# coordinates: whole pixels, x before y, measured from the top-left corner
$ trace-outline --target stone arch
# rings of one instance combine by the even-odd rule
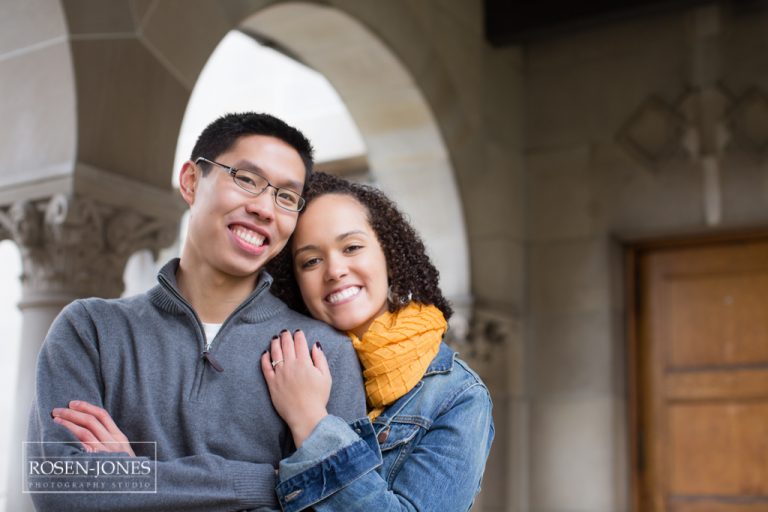
[[[471,304],[470,293],[469,247],[462,204],[450,157],[462,164],[463,175],[467,173],[468,139],[466,131],[471,122],[455,103],[454,85],[436,58],[418,78],[425,95],[403,61],[418,67],[428,49],[414,47],[412,56],[400,45],[398,56],[374,31],[360,21],[366,16],[369,27],[377,24],[368,11],[355,12],[355,4],[334,7],[313,2],[243,2],[225,0],[215,3],[196,3],[194,10],[178,2],[128,2],[113,4],[62,2],[69,25],[77,102],[77,157],[73,175],[84,188],[98,186],[100,197],[123,207],[128,197],[151,197],[156,190],[170,191],[175,143],[186,105],[199,74],[218,43],[230,29],[238,28],[272,41],[326,76],[346,103],[367,145],[370,170],[380,187],[395,198],[421,232],[442,275],[442,286],[465,318]],[[169,217],[178,211],[162,199],[143,206],[156,216]],[[406,12],[401,13],[410,33],[418,30]],[[434,117],[427,100],[442,106],[438,120]],[[455,154],[449,156],[442,134],[448,137]],[[94,9],[108,11],[104,16],[94,15]],[[126,195],[126,188],[136,191]],[[104,187],[103,178],[111,183]]]
[[[364,10],[356,13],[354,4],[338,8],[313,2],[240,2],[224,0],[215,4],[199,3],[192,10],[177,2],[124,2],[119,7],[63,2],[71,33],[71,46],[77,97],[77,160],[74,172],[78,181],[92,186],[100,178],[115,176],[137,182],[136,194],[125,194],[127,183],[112,179],[112,188],[99,185],[102,196],[122,205],[126,197],[151,196],[154,189],[170,189],[175,142],[189,96],[201,70],[221,39],[234,27],[272,41],[295,57],[322,73],[333,84],[348,107],[366,143],[371,174],[381,188],[395,198],[421,232],[442,275],[442,285],[461,313],[467,313],[470,305],[469,247],[462,204],[450,158],[465,162],[468,119],[461,120],[464,111],[459,107],[443,108],[436,120],[428,103],[451,106],[454,86],[436,58],[429,62],[428,78],[420,77],[426,96],[404,63],[424,56],[424,48],[413,49],[416,55],[397,55],[374,31],[359,20],[371,14]],[[157,216],[171,216],[166,200],[145,205]],[[457,155],[449,155],[442,134],[459,146]],[[111,11],[110,16],[96,17],[93,8]],[[376,20],[367,19],[369,26],[375,26]],[[403,12],[403,22],[411,19]],[[118,124],[120,129],[104,129]],[[411,23],[409,31],[419,30]]]
[[[408,69],[379,36],[357,19],[354,4],[340,8],[309,2],[253,2],[248,5],[232,0],[196,4],[194,10],[180,2],[62,3],[68,23],[77,101],[77,154],[73,173],[76,187],[99,187],[100,198],[124,207],[128,197],[150,197],[170,188],[175,142],[189,97],[200,72],[220,40],[235,27],[271,40],[326,76],[346,103],[366,143],[371,173],[379,185],[397,200],[424,237],[442,275],[444,292],[453,298],[460,312],[470,305],[469,250],[463,210],[450,158],[440,133],[453,137],[460,109],[448,109],[449,119],[435,119],[426,99]],[[438,63],[430,64],[429,95],[441,105],[454,87]],[[170,208],[166,200],[150,201],[143,208],[158,217],[171,217],[179,208]],[[127,187],[136,193],[126,194]]]
[[[439,269],[444,292],[452,298],[460,310],[469,304],[469,252],[462,208],[450,160],[439,129],[425,98],[409,72],[394,53],[370,30],[350,15],[339,9],[303,2],[281,2],[259,11],[244,19],[240,26],[242,30],[274,42],[293,56],[321,73],[333,84],[356,122],[367,147],[368,164],[375,182],[398,202],[424,238]]]

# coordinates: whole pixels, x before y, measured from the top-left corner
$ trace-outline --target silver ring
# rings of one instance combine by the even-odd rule
[[[273,369],[279,364],[284,363],[284,360],[282,359],[278,359],[280,360],[272,361],[271,364],[273,368]]]

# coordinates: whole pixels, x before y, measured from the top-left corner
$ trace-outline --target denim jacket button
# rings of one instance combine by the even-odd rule
[[[302,494],[302,489],[297,489],[285,496],[285,502],[287,503],[292,501]]]
[[[390,430],[389,426],[386,429],[380,432],[377,436],[377,440],[380,444],[385,442],[387,440]]]

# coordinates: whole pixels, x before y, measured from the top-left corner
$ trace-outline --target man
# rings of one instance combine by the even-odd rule
[[[38,493],[31,495],[39,510],[207,510],[276,509],[275,474],[278,463],[292,451],[291,435],[272,407],[259,364],[261,354],[280,331],[300,329],[311,343],[318,340],[329,361],[333,382],[328,411],[349,421],[365,416],[365,402],[359,366],[350,341],[329,327],[292,311],[268,292],[272,277],[260,270],[284,247],[293,230],[304,201],[300,194],[312,165],[312,147],[301,133],[270,115],[248,113],[226,115],[204,129],[180,173],[180,191],[190,210],[187,240],[180,259],[169,262],[158,275],[159,285],[137,297],[111,300],[81,299],[67,306],[53,324],[38,357],[37,394],[30,421],[28,441],[63,442],[42,444],[42,453],[29,444],[34,454],[50,460],[66,456],[105,457],[104,451],[118,451],[141,457],[152,456],[153,450],[138,442],[157,442],[157,493]],[[103,441],[89,444],[86,454],[78,441]]]

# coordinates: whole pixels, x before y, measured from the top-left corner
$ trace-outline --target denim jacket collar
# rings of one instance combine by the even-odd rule
[[[454,365],[454,360],[457,354],[444,343],[441,343],[438,352],[430,364],[425,372],[424,377],[437,374],[442,374],[452,372]],[[409,403],[412,398],[418,394],[423,386],[423,378],[411,390],[386,408],[387,409],[372,422],[376,425],[389,425],[392,419],[397,416],[404,407]]]
[[[454,361],[457,354],[444,343],[441,343],[438,352],[428,367],[424,375],[425,376],[440,373],[448,373],[453,369]]]

